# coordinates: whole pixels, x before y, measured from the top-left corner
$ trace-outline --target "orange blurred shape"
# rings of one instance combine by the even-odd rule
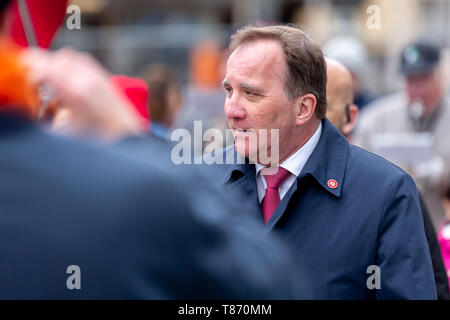
[[[221,58],[221,53],[219,45],[213,41],[203,41],[198,44],[192,49],[190,57],[190,64],[191,66],[190,71],[191,81],[194,86],[207,89],[216,89],[219,84],[219,77]]]
[[[39,104],[38,92],[36,87],[28,81],[27,74],[27,69],[20,61],[20,49],[15,45],[6,41],[0,41],[0,111],[11,110],[20,111],[28,116],[35,118],[37,115]]]

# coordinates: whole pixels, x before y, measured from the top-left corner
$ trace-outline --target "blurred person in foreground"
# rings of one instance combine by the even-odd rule
[[[379,99],[370,104],[360,116],[359,122],[353,136],[353,140],[355,144],[371,151],[378,152],[376,147],[390,136],[392,140],[398,135],[399,147],[410,144],[407,140],[407,135],[415,137],[409,140],[420,142],[419,136],[431,135],[432,141],[430,146],[433,154],[427,155],[422,152],[418,155],[410,155],[405,158],[391,158],[396,164],[406,169],[412,174],[423,194],[426,201],[430,207],[431,216],[435,227],[441,224],[444,217],[444,212],[437,191],[437,182],[443,167],[450,164],[450,143],[448,143],[448,133],[450,129],[450,97],[445,94],[445,86],[441,64],[441,55],[440,48],[430,42],[417,41],[406,46],[402,51],[400,59],[401,72],[404,78],[405,86],[403,90]],[[419,157],[427,157],[420,167]],[[410,149],[409,153],[415,152]]]
[[[151,130],[154,135],[163,139],[168,140],[170,139],[170,131],[183,104],[181,90],[179,84],[175,81],[174,76],[167,66],[159,64],[153,64],[148,66],[142,75],[142,79],[146,82],[150,92],[150,98],[148,102],[148,108],[152,118],[151,125]]]
[[[358,108],[354,103],[352,91],[352,78],[350,73],[346,67],[338,61],[326,57],[327,69],[327,111],[326,116],[341,132],[348,139],[357,122]],[[437,236],[430,217],[425,203],[419,194],[419,198],[421,205],[425,232],[430,252],[433,268],[438,300],[449,300],[450,296],[447,273],[445,269]]]
[[[70,139],[53,135],[41,130],[35,123],[39,113],[40,103],[35,83],[49,85],[61,104],[76,111],[78,117],[96,129],[91,132],[106,142],[140,134],[140,124],[124,96],[114,89],[106,72],[89,56],[68,50],[54,52],[22,52],[9,43],[4,35],[8,26],[7,1],[0,2],[0,137],[0,236],[0,299],[196,299],[233,298],[260,299],[300,297],[295,293],[301,287],[292,276],[291,266],[282,246],[263,235],[251,220],[233,224],[234,216],[228,201],[202,181],[196,174],[178,170],[177,180],[169,175],[167,166],[158,160],[145,162],[133,160],[118,149],[108,148],[82,140]],[[202,206],[192,200],[183,189],[187,186],[202,193],[196,200],[204,195]],[[154,153],[162,151],[155,145]]]
[[[215,166],[222,171],[218,181],[228,192],[237,191],[241,196],[235,201],[242,201],[242,208],[248,208],[269,233],[281,236],[287,243],[302,268],[301,272],[312,281],[312,289],[308,297],[312,299],[437,299],[430,255],[426,240],[417,191],[414,182],[408,174],[385,160],[352,145],[326,118],[326,64],[320,47],[299,28],[284,26],[250,27],[239,29],[232,37],[223,86],[226,92],[224,111],[235,138],[235,145],[204,157],[206,161],[231,157],[241,161]],[[371,286],[369,277],[378,269],[379,275]],[[267,133],[280,137],[274,143]],[[261,156],[267,152],[269,158]]]

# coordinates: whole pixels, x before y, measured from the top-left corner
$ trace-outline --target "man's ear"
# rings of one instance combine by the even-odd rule
[[[354,104],[353,104],[349,106],[347,111],[346,112],[347,121],[345,123],[342,127],[341,131],[346,137],[350,136],[351,133],[356,125],[357,120],[359,112],[358,107]]]
[[[317,103],[317,100],[314,94],[308,93],[303,95],[296,100],[297,116],[297,122],[296,120],[297,125],[302,125],[309,121],[309,120],[314,114]]]

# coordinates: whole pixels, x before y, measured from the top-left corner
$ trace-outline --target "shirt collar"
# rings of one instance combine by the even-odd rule
[[[347,139],[325,118],[321,121],[322,125],[322,131],[320,134],[319,140],[316,146],[306,162],[297,179],[301,179],[306,176],[311,176],[317,181],[320,186],[336,197],[340,197],[345,173],[350,149],[350,145]],[[221,180],[224,183],[234,181],[245,175],[251,170],[255,170],[255,166],[250,163],[242,164],[228,165]],[[234,150],[234,146],[231,146]]]
[[[280,164],[280,166],[296,176],[298,176],[302,170],[308,159],[316,147],[321,135],[322,129],[322,123],[320,122],[318,127],[315,132],[308,141],[293,154]],[[261,170],[267,166],[262,165],[256,162],[255,166],[256,172],[257,176]]]
[[[306,176],[311,176],[327,191],[337,197],[340,197],[345,173],[350,150],[350,145],[347,139],[332,125],[330,121],[325,118],[322,120],[323,130],[320,138],[316,147],[307,161],[300,174],[297,178],[300,179]]]

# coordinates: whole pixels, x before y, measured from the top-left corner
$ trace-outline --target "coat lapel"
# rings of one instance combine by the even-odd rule
[[[343,181],[350,147],[346,138],[325,118],[322,121],[322,134],[316,147],[306,163],[301,173],[283,198],[265,227],[265,231],[269,232],[274,228],[285,212],[288,205],[291,199],[297,191],[299,181],[306,176],[312,176],[316,182],[332,196],[337,197],[341,196]],[[243,197],[243,203],[259,220],[263,222],[262,213],[258,198],[254,164],[249,164],[248,161],[244,164],[236,164],[228,166],[222,179],[222,183],[232,190],[237,190]],[[334,180],[335,184],[329,182]]]
[[[299,181],[306,176],[312,176],[317,183],[331,195],[336,197],[340,197],[342,189],[343,182],[349,151],[349,142],[326,118],[322,120],[322,133],[318,143],[296,180],[283,198],[266,226],[266,231],[270,232],[281,218],[285,212],[291,198],[297,192]],[[337,184],[331,184],[330,181],[335,181]]]
[[[263,224],[262,213],[258,199],[255,175],[255,165],[249,163],[248,159],[243,158],[235,152],[234,145],[222,150],[225,161],[225,169],[222,176],[219,179],[220,184],[225,186],[226,190],[235,191],[234,196],[240,197],[239,202],[243,204],[241,206]]]
[[[238,191],[235,193],[242,195],[242,202],[247,210],[257,219],[262,221],[262,213],[258,198],[257,191],[257,187],[256,183],[254,165],[247,165],[253,167],[253,168],[248,168],[248,171],[240,178],[234,181],[227,185],[228,190]]]

